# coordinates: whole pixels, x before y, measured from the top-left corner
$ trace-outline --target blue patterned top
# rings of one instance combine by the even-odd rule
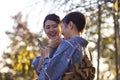
[[[41,57],[42,56],[39,56],[35,58],[32,63],[34,66],[35,72],[36,70],[37,75],[39,75],[39,73],[37,69],[39,61]],[[50,58],[52,58],[57,48],[58,47],[54,48],[53,52],[50,54]],[[48,59],[45,59],[44,63],[43,64],[45,65],[47,63]]]
[[[62,75],[64,74],[69,67],[71,67],[76,63],[81,63],[82,59],[84,56],[83,48],[87,46],[88,42],[88,41],[81,37],[75,37],[71,38],[72,39],[62,41],[58,47],[52,58],[49,58],[47,64],[44,66],[42,68],[41,72],[40,72],[38,80],[61,80]]]

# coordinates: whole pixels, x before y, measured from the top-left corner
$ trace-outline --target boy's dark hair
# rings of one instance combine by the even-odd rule
[[[62,22],[68,24],[69,24],[70,20],[71,21],[76,25],[77,29],[79,32],[83,30],[85,27],[86,21],[85,17],[82,13],[78,12],[72,12],[68,14],[63,18]]]
[[[43,27],[45,27],[45,22],[48,20],[52,20],[59,24],[60,23],[60,19],[58,15],[54,14],[48,14],[45,18],[43,23]]]

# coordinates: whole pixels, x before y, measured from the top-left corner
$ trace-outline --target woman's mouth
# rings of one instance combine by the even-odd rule
[[[55,37],[57,33],[53,32],[48,34],[50,35],[48,36]]]

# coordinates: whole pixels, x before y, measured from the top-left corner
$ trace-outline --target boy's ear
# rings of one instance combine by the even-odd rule
[[[73,23],[71,20],[69,23],[69,28],[72,29],[74,24]]]

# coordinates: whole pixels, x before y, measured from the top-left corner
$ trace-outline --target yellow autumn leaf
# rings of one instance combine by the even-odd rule
[[[22,64],[19,63],[17,66],[17,70],[22,70],[23,67]]]
[[[30,59],[34,59],[35,56],[33,52],[31,51],[29,55],[30,57]]]
[[[26,70],[30,69],[29,68],[27,64],[26,64],[24,68]]]
[[[116,0],[114,4],[114,8],[118,13],[118,0]]]
[[[23,57],[26,57],[28,55],[28,51],[27,50],[23,53]]]

